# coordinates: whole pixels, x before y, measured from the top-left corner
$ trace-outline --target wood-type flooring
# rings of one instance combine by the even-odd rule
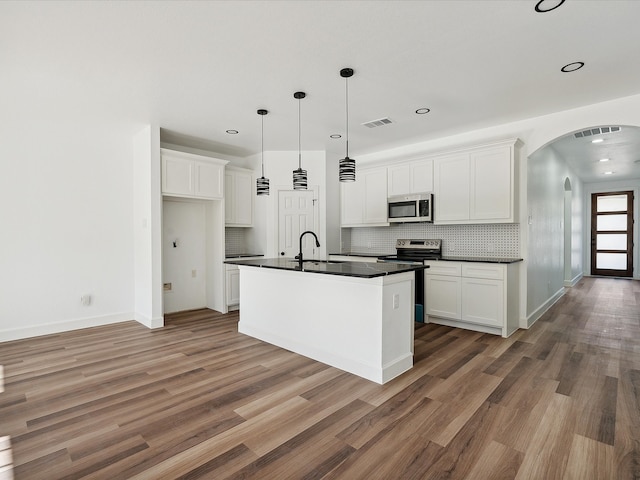
[[[206,309],[167,316],[165,328],[150,331],[134,321],[0,344],[0,363],[4,371],[4,390],[0,394],[0,478],[57,480],[66,479],[386,479],[545,479],[640,479],[640,281],[584,278],[553,306],[530,330],[520,330],[507,339],[470,331],[429,324],[415,328],[415,368],[383,386],[237,333],[238,313],[223,315]]]

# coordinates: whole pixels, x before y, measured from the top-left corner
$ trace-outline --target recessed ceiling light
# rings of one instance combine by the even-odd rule
[[[598,162],[607,162],[611,160],[608,158],[603,158],[598,160],[600,161]]]
[[[229,134],[234,135],[239,133],[239,131],[232,129],[226,130],[226,133]]]
[[[595,139],[590,142],[592,143],[601,143],[605,140],[600,138],[599,139]]]
[[[545,13],[553,10],[561,6],[566,0],[539,0],[535,6],[535,11],[539,13]]]
[[[334,139],[338,139],[342,137],[342,135],[340,134],[334,134],[330,135],[330,138]]]
[[[573,62],[566,65],[561,68],[561,72],[566,73],[568,73],[576,71],[584,67],[585,63],[581,61],[577,61],[579,62]]]
[[[416,114],[421,114],[419,115],[425,114],[430,112],[430,109],[428,108],[420,108],[415,111]]]
[[[611,175],[615,172],[611,171],[607,171],[603,173],[606,175]]]

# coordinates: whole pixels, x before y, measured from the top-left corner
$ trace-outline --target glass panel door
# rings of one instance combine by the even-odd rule
[[[633,224],[633,192],[592,193],[591,230],[591,274],[608,276],[629,277],[633,276],[632,260],[633,244],[632,230]]]

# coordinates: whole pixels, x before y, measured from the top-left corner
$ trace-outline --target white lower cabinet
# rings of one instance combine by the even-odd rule
[[[470,262],[428,261],[430,268],[426,270],[425,297],[427,322],[435,323],[500,335],[506,338],[518,328],[519,322],[518,299],[518,263],[502,264],[492,263]]]
[[[428,293],[428,297],[426,313],[429,315],[454,319],[460,319],[462,310],[461,297],[461,278],[452,276],[426,274],[425,278],[426,282],[425,288]]]
[[[227,306],[234,306],[239,305],[240,298],[239,291],[240,286],[239,281],[240,276],[239,267],[236,265],[226,265],[226,302]]]
[[[230,264],[225,264],[225,270],[226,278],[225,285],[225,298],[227,307],[233,307],[229,310],[234,310],[238,309],[240,302],[240,273],[238,265]],[[257,259],[262,259],[262,256],[256,256],[252,257],[245,257],[244,260]]]

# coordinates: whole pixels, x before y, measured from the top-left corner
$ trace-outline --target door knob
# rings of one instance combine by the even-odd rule
[[[284,256],[285,254],[285,252],[283,251],[279,253],[281,254],[279,255]]]

